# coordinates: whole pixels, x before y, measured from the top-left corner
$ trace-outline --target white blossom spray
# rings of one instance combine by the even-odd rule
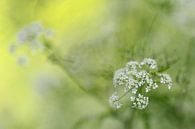
[[[146,95],[151,91],[157,89],[160,85],[164,85],[167,86],[169,90],[172,88],[172,80],[169,74],[164,73],[160,73],[158,70],[158,66],[155,60],[150,58],[145,58],[143,61],[139,62],[135,61],[131,61],[127,63],[125,67],[120,69],[115,72],[113,79],[113,84],[115,89],[122,88],[122,93],[117,91],[117,90],[113,93],[109,99],[109,102],[112,107],[117,109],[121,108],[123,104],[120,100],[124,97],[129,95],[129,101],[131,102],[132,108],[140,109],[144,109],[148,106],[149,102],[149,97]]]

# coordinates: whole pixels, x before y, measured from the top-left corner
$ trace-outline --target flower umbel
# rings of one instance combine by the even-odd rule
[[[144,109],[148,106],[149,102],[147,101],[149,101],[149,97],[146,97],[140,94],[139,94],[135,97],[131,97],[132,106],[133,108]]]
[[[119,100],[119,97],[116,92],[112,94],[109,99],[109,104],[110,102],[111,106],[117,109],[119,109],[122,105]]]
[[[14,55],[16,55],[18,58],[18,64],[21,65],[26,64],[27,57],[26,54],[24,59],[24,56],[17,56],[17,52],[20,49],[24,47],[27,47],[29,51],[30,50],[32,54],[36,54],[38,52],[43,52],[45,50],[46,46],[46,44],[50,41],[53,34],[51,30],[43,27],[42,24],[38,23],[33,23],[31,24],[26,26],[20,30],[17,34],[17,40],[12,43],[9,48],[9,52]]]
[[[120,69],[115,72],[113,80],[114,89],[123,88],[122,93],[117,91],[117,90],[113,93],[109,100],[110,104],[115,108],[118,109],[122,106],[121,99],[126,96],[130,96],[130,101],[132,104],[132,108],[143,109],[144,109],[148,106],[149,102],[149,97],[146,95],[151,91],[156,89],[161,85],[166,85],[170,90],[172,86],[172,80],[169,74],[163,73],[159,73],[158,70],[157,62],[153,59],[149,58],[145,58],[142,62],[132,61],[128,62],[124,68]],[[120,93],[121,95],[118,94]]]

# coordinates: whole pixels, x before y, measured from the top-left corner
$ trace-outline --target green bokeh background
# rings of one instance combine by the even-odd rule
[[[119,129],[133,128],[140,129],[179,129],[194,129],[195,114],[194,110],[195,106],[194,84],[195,76],[195,42],[194,38],[195,32],[195,2],[191,0],[89,0],[0,0],[0,102],[0,129],[69,129],[73,128],[86,129],[106,129],[110,128]],[[174,87],[172,91],[160,90],[153,95],[154,101],[150,105],[147,110],[142,112],[133,110],[129,108],[117,111],[108,115],[99,120],[98,116],[111,110],[106,101],[113,90],[112,83],[112,77],[115,70],[124,66],[127,61],[136,59],[140,60],[146,57],[154,57],[161,66],[171,60],[176,59],[179,61],[170,65],[170,68],[166,71],[172,75],[174,82]],[[33,55],[25,48],[19,51],[17,56],[11,55],[8,50],[10,44],[16,41],[16,35],[19,30],[25,26],[34,22],[40,22],[46,28],[51,28],[54,32],[52,43],[62,56],[64,60],[68,60],[65,64],[67,71],[55,64],[43,53],[38,53]],[[51,85],[53,79],[57,86],[47,88],[40,91],[36,89],[34,82],[41,78],[42,81],[50,81],[45,84]],[[23,67],[17,65],[15,57],[22,54],[27,55],[30,60],[29,64]],[[131,125],[126,124],[132,114],[132,112],[136,112]],[[81,84],[90,93],[86,93],[79,88],[77,84]],[[162,101],[162,105],[159,106],[160,101]],[[101,96],[101,100],[96,96]],[[165,104],[173,104],[170,106]],[[75,77],[77,81],[74,81]]]

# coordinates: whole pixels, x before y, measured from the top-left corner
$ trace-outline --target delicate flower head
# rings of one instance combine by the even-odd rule
[[[110,105],[114,108],[119,109],[122,105],[119,100],[119,96],[118,96],[117,92],[115,92],[110,96],[109,101]]]
[[[147,65],[150,69],[157,69],[157,64],[155,60],[150,58],[145,58],[141,63],[142,67],[143,65]]]
[[[24,28],[19,32],[18,33],[18,39],[19,43],[22,43],[34,40],[35,39],[39,36],[40,36],[43,31],[43,28],[41,24],[37,23],[34,23],[29,26],[27,26]]]
[[[123,84],[127,83],[129,78],[128,77],[126,73],[125,69],[120,69],[116,71],[114,75],[113,83],[115,87],[125,85]]]
[[[132,103],[132,108],[143,109],[144,109],[148,106],[149,102],[149,97],[144,96],[140,94],[139,94],[135,97],[131,97],[131,99],[130,99]]]
[[[53,34],[52,30],[48,29],[46,29],[39,23],[33,23],[31,24],[27,26],[26,26],[20,30],[17,34],[17,42],[16,40],[14,45],[13,43],[10,48],[12,50],[13,50],[13,46],[15,46],[14,50],[18,49],[24,45],[28,46],[33,53],[38,50],[42,51],[44,48],[44,44],[45,46],[44,41],[46,40],[50,40],[52,35],[53,35]]]
[[[141,67],[140,66],[139,62],[135,61],[131,61],[126,64],[126,68],[129,70],[138,70],[136,69]]]
[[[13,54],[17,54],[16,51],[24,46],[27,46],[28,49],[30,49],[32,54],[34,54],[38,52],[42,52],[45,49],[46,43],[45,41],[49,41],[50,40],[52,35],[52,31],[44,28],[40,23],[33,23],[27,26],[26,26],[20,30],[17,34],[17,39],[14,44],[11,44],[9,48],[9,52]],[[19,65],[20,64],[27,64],[23,62],[26,62],[27,58],[23,57],[19,57],[17,61]]]
[[[172,81],[171,77],[167,74],[158,72],[158,68],[157,64],[155,60],[150,58],[145,58],[143,61],[139,62],[135,61],[131,61],[127,63],[125,67],[120,69],[116,71],[114,75],[113,82],[114,88],[122,88],[124,89],[122,95],[117,95],[122,92],[117,93],[117,91],[111,96],[110,100],[114,100],[114,107],[120,108],[123,105],[118,101],[128,94],[129,96],[130,94],[130,100],[132,103],[132,107],[135,108],[139,109],[143,109],[147,107],[149,103],[149,97],[145,96],[145,94],[147,94],[151,91],[156,89],[161,85],[167,85],[168,89],[171,89],[172,85]]]
[[[169,74],[163,73],[158,75],[160,76],[160,83],[164,84],[168,86],[168,89],[171,89],[172,85],[172,80]]]

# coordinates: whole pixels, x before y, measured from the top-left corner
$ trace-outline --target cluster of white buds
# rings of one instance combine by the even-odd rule
[[[117,109],[119,109],[122,105],[119,100],[119,95],[118,97],[117,92],[115,92],[110,96],[109,100],[109,104],[110,102],[111,106]]]
[[[143,95],[147,95],[147,93],[158,88],[160,84],[161,85],[166,85],[170,90],[172,86],[172,80],[170,76],[168,74],[164,73],[159,73],[157,64],[155,60],[150,58],[145,58],[142,62],[132,61],[128,62],[124,68],[120,69],[115,72],[113,80],[113,84],[115,89],[122,88],[122,93],[120,92],[115,91],[113,95],[110,97],[109,101],[112,107],[119,109],[122,105],[120,101],[123,97],[127,96],[127,94],[130,95],[130,99],[133,108],[141,109],[145,109],[148,105],[149,101],[149,97]],[[117,94],[121,94],[120,96]]]
[[[33,52],[37,50],[43,50],[44,48],[44,44],[43,46],[42,39],[40,38],[50,39],[52,36],[52,31],[48,29],[46,29],[39,23],[33,23],[29,25],[20,30],[17,35],[17,42],[16,40],[14,44],[11,44],[10,49],[9,49],[11,53],[13,53],[17,50],[16,49],[24,45],[27,45]]]
[[[53,33],[50,29],[46,29],[39,23],[33,23],[29,25],[20,30],[17,35],[17,40],[12,43],[9,48],[9,51],[10,53],[15,55],[17,50],[23,47],[23,46],[27,46],[34,55],[37,51],[43,51],[45,47],[43,41],[44,40],[50,40],[53,34]],[[18,61],[16,61],[20,64],[21,61],[24,65],[26,60],[27,60],[26,56],[23,55],[18,57]],[[25,58],[25,59],[23,58],[24,56]]]
[[[168,86],[168,89],[171,89],[172,85],[172,80],[169,74],[163,73],[158,75],[160,76],[160,83],[165,84]]]
[[[136,96],[131,96],[130,101],[131,99],[132,105],[132,107],[135,108],[141,109],[145,109],[149,103],[148,100],[149,102],[149,97],[146,97],[140,94],[139,94],[135,97]]]

